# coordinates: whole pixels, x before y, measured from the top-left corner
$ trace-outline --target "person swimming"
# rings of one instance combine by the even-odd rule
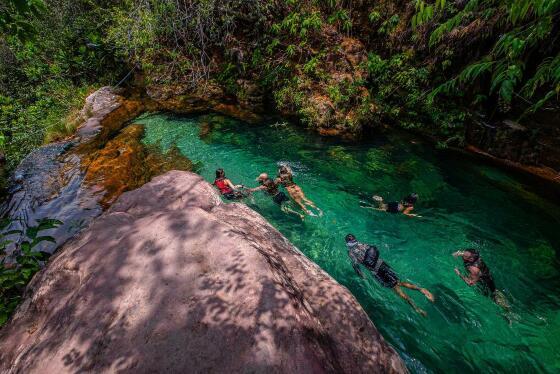
[[[226,178],[224,170],[220,168],[216,170],[216,177],[213,185],[217,187],[223,197],[229,200],[238,200],[246,196],[242,192],[237,189],[245,187],[242,185],[235,185],[227,178]]]
[[[304,218],[303,214],[299,213],[294,210],[289,208],[286,203],[290,202],[290,198],[283,192],[278,189],[279,183],[271,178],[270,179],[267,173],[261,173],[256,179],[260,186],[247,190],[250,192],[263,191],[272,198],[272,202],[273,201],[280,206],[280,209],[284,212],[297,214],[300,218]]]
[[[286,201],[289,201],[289,199],[283,191],[279,191],[278,184],[273,179],[269,178],[268,173],[261,173],[255,180],[261,185],[259,186],[248,190],[252,192],[257,191],[262,191],[266,192],[270,196],[271,196],[274,202],[279,205]]]
[[[468,276],[463,275],[459,269],[455,267],[455,272],[467,285],[472,286],[477,285],[486,296],[489,296],[494,299],[497,291],[493,278],[489,269],[480,256],[479,252],[475,249],[467,249],[463,251],[457,251],[453,253],[453,257],[461,257],[463,261],[464,267],[468,275]]]
[[[286,165],[281,165],[278,170],[278,176],[275,182],[282,185],[286,190],[290,196],[301,208],[307,215],[316,216],[308,207],[318,210],[320,216],[324,215],[323,214],[322,210],[316,206],[313,202],[306,197],[303,191],[293,180],[293,174],[291,169]]]
[[[267,173],[262,173],[257,177],[256,181],[259,182],[260,186],[248,190],[249,192],[260,191],[264,191],[267,195],[271,196],[273,201],[280,206],[282,211],[296,214],[303,219],[304,217],[303,215],[289,208],[286,203],[288,203],[290,200],[287,195],[278,188],[279,184],[275,181],[269,177]]]
[[[489,297],[498,305],[508,312],[510,312],[510,306],[504,294],[496,288],[492,274],[487,266],[480,256],[479,252],[475,249],[467,249],[463,251],[457,251],[452,254],[455,257],[461,257],[468,276],[463,275],[459,269],[455,267],[455,272],[467,285],[472,286],[476,285],[484,295]],[[511,323],[511,316],[507,316],[508,321]]]
[[[385,202],[381,196],[375,195],[371,198],[377,203],[377,207],[365,207],[368,208],[372,208],[377,210],[384,211],[391,213],[401,213],[408,216],[415,217],[422,217],[418,215],[411,213],[414,208],[414,206],[418,199],[418,194],[412,193],[405,197],[400,201],[395,201]]]
[[[353,234],[348,234],[345,238],[348,254],[352,262],[352,266],[357,274],[362,278],[364,277],[359,265],[365,266],[370,271],[377,281],[385,287],[393,289],[397,295],[398,295],[414,308],[416,312],[424,316],[428,315],[425,311],[416,306],[409,296],[405,294],[401,287],[407,288],[421,292],[431,302],[435,301],[433,295],[426,289],[420,287],[408,282],[402,282],[397,275],[387,263],[380,259],[378,247],[358,242]]]

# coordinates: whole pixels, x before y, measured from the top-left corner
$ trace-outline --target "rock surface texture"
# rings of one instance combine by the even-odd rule
[[[224,204],[210,185],[197,175],[187,172],[172,171],[156,178],[139,189],[123,194],[112,207],[76,238],[66,244],[29,286],[24,301],[11,320],[0,332],[0,372],[5,373],[129,372],[139,373],[234,372],[301,373],[324,372],[406,372],[405,367],[397,354],[382,338],[350,292],[309,260],[258,214],[242,204]]]

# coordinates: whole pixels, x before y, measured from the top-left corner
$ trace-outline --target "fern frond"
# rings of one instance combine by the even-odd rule
[[[457,78],[460,83],[468,83],[473,81],[483,74],[489,71],[495,63],[495,61],[491,61],[487,59],[480,62],[472,64],[468,66],[459,74]]]
[[[553,86],[560,83],[560,53],[555,58],[551,57],[544,59],[530,79],[526,82],[521,91],[526,97],[532,97],[538,89],[548,83],[552,84]]]
[[[445,94],[454,92],[457,88],[457,79],[452,79],[440,85],[435,88],[426,96],[428,104],[432,105],[436,96],[443,93]]]
[[[495,92],[499,88],[498,92],[501,98],[507,102],[511,102],[515,86],[521,81],[523,74],[524,64],[518,60],[515,64],[508,64],[504,62],[497,65],[492,81],[490,92]]]
[[[445,22],[441,24],[432,32],[430,36],[429,43],[430,47],[431,47],[442,40],[444,35],[450,32],[461,24],[466,17],[472,12],[478,8],[479,4],[479,0],[470,0],[465,6],[465,8],[449,19]]]

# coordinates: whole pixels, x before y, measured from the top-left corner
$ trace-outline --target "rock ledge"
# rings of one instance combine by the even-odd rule
[[[199,176],[186,172],[172,171],[156,178],[139,189],[123,194],[116,203],[79,236],[66,244],[30,284],[24,300],[10,322],[0,332],[0,372],[5,373],[127,372],[274,372],[297,373],[322,372],[405,372],[406,368],[395,351],[386,343],[350,292],[309,260],[258,214],[242,204],[223,204],[212,187]]]

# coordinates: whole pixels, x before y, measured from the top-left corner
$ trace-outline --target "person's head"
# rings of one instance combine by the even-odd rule
[[[261,184],[263,184],[268,178],[268,174],[266,173],[262,173],[257,177],[256,181],[260,183]]]
[[[217,179],[224,178],[225,178],[225,173],[223,169],[221,168],[220,168],[216,170],[216,177]]]
[[[463,251],[463,253],[462,257],[464,262],[471,263],[477,261],[480,257],[480,256],[479,252],[475,249],[467,249]]]
[[[350,248],[358,244],[358,243],[355,236],[352,234],[350,233],[346,235],[345,240],[346,241],[346,245]]]
[[[412,193],[407,196],[403,198],[403,204],[409,206],[411,206],[415,204],[418,198],[418,194],[414,193]]]
[[[291,175],[292,173],[291,168],[290,170],[289,166],[282,164],[284,165],[280,165],[278,169],[278,173],[281,174]]]

